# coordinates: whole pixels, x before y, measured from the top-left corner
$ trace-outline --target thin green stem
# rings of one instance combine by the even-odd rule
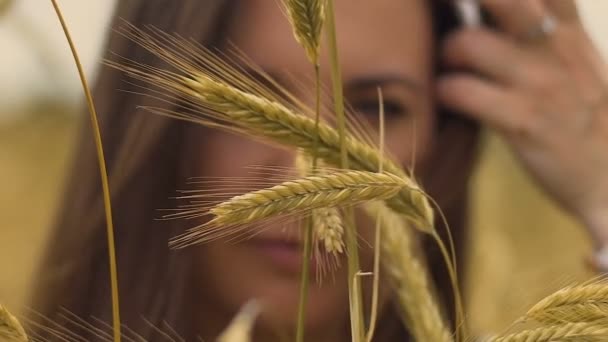
[[[348,157],[345,142],[346,125],[341,73],[339,61],[335,20],[334,1],[328,0],[326,4],[326,29],[328,46],[330,59],[334,108],[337,119],[338,131],[340,139],[341,167],[345,169],[349,168],[348,161]],[[352,302],[362,303],[362,294],[360,282],[353,281],[360,269],[359,262],[357,234],[354,216],[354,211],[350,208],[345,209],[345,229],[346,247],[348,255],[348,271],[349,299],[351,303],[351,325],[352,337],[354,341],[362,341],[364,337],[364,317],[361,305],[353,306]]]
[[[445,245],[436,231],[434,231],[432,235],[439,247],[447,267],[452,284],[454,298],[455,312],[456,341],[466,341],[467,332],[463,305],[461,295],[460,286],[458,278],[456,254],[454,243],[447,219],[439,207],[438,203],[433,199],[427,196],[431,202],[438,210],[439,214],[446,229],[451,252],[451,256]]]
[[[380,215],[378,214],[376,218],[374,249],[373,283],[371,308],[370,313],[369,327],[366,336],[366,342],[372,342],[373,337],[375,330],[377,318],[379,290],[380,257],[381,239],[381,230]],[[383,95],[381,89],[378,87],[379,109],[379,155],[380,153],[378,172],[383,173],[383,161],[384,151],[385,133],[384,110]]]
[[[462,303],[460,294],[460,290],[458,278],[454,269],[450,263],[450,256],[448,251],[445,245],[437,233],[434,232],[432,235],[440,249],[442,256],[446,262],[447,267],[449,276],[451,281],[454,294],[456,320],[455,324],[456,330],[456,341],[465,341],[464,322],[464,315],[462,307]]]
[[[332,87],[334,99],[334,108],[337,119],[338,131],[340,137],[341,167],[344,168],[349,168],[348,162],[349,163],[345,141],[346,125],[344,101],[341,71],[339,60],[335,22],[334,1],[332,0],[327,0],[327,29],[330,60],[331,69]]]
[[[306,220],[306,226],[304,236],[304,247],[302,259],[302,268],[300,288],[296,336],[296,342],[304,342],[305,320],[306,312],[310,279],[310,266],[313,243],[313,221],[311,217]],[[320,66],[316,62],[314,66],[315,78],[315,90],[316,94],[315,103],[315,131],[318,132],[320,117],[320,97],[321,93],[320,78]],[[315,173],[317,168],[318,158],[316,151],[319,143],[319,136],[317,133],[313,147],[312,172]]]
[[[112,216],[109,185],[101,135],[96,112],[93,100],[87,80],[77,52],[62,14],[56,0],[51,0],[52,3],[69,45],[74,59],[86,98],[94,137],[101,179],[106,222],[108,251],[110,274],[112,304],[113,328],[114,342],[121,342],[121,333],[117,270],[114,232]]]
[[[313,148],[313,155],[312,166],[313,172],[315,172],[318,164],[318,160],[317,151],[319,144],[320,138],[318,133],[319,129],[320,115],[321,92],[320,77],[320,67],[318,63],[314,65],[315,79],[315,129],[316,133]]]
[[[304,234],[304,248],[302,258],[302,267],[300,288],[298,312],[297,322],[296,339],[297,342],[304,342],[305,321],[309,287],[311,254],[312,252],[312,244],[313,222],[312,217],[306,218],[306,226]]]

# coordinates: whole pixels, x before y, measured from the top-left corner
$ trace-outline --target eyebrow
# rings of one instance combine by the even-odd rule
[[[354,91],[367,89],[371,87],[377,87],[381,85],[385,85],[393,83],[399,84],[404,86],[412,91],[417,92],[421,92],[423,88],[424,88],[420,82],[411,77],[404,76],[391,74],[380,74],[376,75],[363,76],[357,77],[349,81],[345,84],[345,88]]]

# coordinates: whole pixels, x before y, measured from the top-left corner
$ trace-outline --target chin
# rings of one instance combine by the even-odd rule
[[[204,275],[199,284],[204,290],[204,300],[214,303],[220,311],[236,313],[246,303],[251,300],[259,301],[262,310],[256,324],[263,331],[274,334],[292,334],[296,327],[299,302],[301,263],[300,249],[289,244],[284,245],[280,242],[260,242],[250,241],[238,244],[212,243],[200,247],[198,263]],[[336,325],[336,320],[348,320],[348,294],[346,280],[346,267],[342,266],[331,275],[326,275],[321,283],[315,282],[315,271],[311,269],[311,283],[309,287],[306,322],[306,331],[320,331]]]
[[[288,282],[282,279],[267,277],[259,280],[249,288],[248,298],[257,298],[263,308],[258,321],[258,326],[275,333],[284,334],[292,334],[296,329],[299,303],[300,280],[299,276]],[[346,282],[341,282],[328,278],[320,285],[315,282],[311,282],[306,311],[306,331],[313,332],[335,327],[337,321],[348,319],[348,296]]]

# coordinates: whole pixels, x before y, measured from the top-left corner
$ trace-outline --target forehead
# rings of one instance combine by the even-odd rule
[[[431,66],[432,29],[430,13],[425,0],[336,0],[335,5],[338,44],[344,77],[348,78],[370,73],[402,73],[424,84],[429,77]],[[240,0],[237,5],[227,29],[227,39],[241,49],[256,63],[265,69],[277,72],[286,71],[293,75],[310,72],[310,66],[301,47],[295,41],[289,23],[279,0]],[[327,50],[324,45],[322,49],[321,62],[327,61]]]

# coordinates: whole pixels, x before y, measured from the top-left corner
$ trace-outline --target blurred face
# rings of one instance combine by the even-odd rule
[[[359,116],[376,127],[378,120],[378,102],[377,87],[382,88],[385,104],[386,149],[405,166],[411,163],[414,145],[419,159],[430,148],[435,120],[431,95],[432,57],[432,34],[430,13],[423,0],[397,1],[393,0],[355,1],[336,1],[337,33],[345,96]],[[226,324],[228,319],[248,300],[256,298],[265,306],[258,329],[259,334],[289,333],[295,326],[298,303],[301,260],[300,227],[296,224],[267,223],[261,234],[250,240],[238,243],[212,242],[198,247],[195,253],[199,295],[203,311],[199,324],[208,336]],[[258,65],[306,103],[314,104],[313,70],[302,48],[294,40],[291,28],[277,1],[249,0],[239,2],[227,32],[227,39],[239,48]],[[294,153],[274,148],[219,131],[198,131],[194,128],[188,138],[189,155],[200,155],[193,164],[187,167],[186,176],[227,177],[252,176],[246,167],[253,165],[294,166]],[[348,298],[346,280],[346,260],[343,255],[342,265],[321,283],[312,284],[307,311],[307,336],[316,341],[344,339],[348,333]],[[358,218],[358,228],[361,239],[373,244],[373,222]],[[366,242],[360,242],[362,271],[372,271],[372,250]],[[330,84],[327,49],[323,44],[321,60],[321,77],[325,86]]]

